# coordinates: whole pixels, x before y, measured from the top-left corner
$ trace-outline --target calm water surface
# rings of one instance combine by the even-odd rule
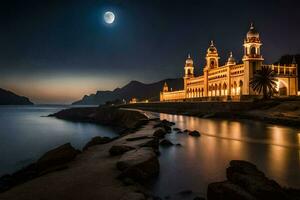
[[[236,121],[212,119],[204,119],[193,117],[153,113],[158,117],[172,121],[176,123],[175,127],[183,129],[197,130],[203,134],[199,139],[182,134],[173,133],[166,136],[174,143],[181,143],[182,147],[161,148],[160,162],[161,166],[161,172],[158,179],[148,185],[153,192],[160,196],[164,196],[188,189],[195,191],[201,195],[205,195],[208,183],[225,180],[225,170],[230,160],[235,159],[244,159],[254,163],[269,176],[285,186],[300,187],[300,129],[272,125],[251,121]],[[67,107],[57,106],[35,106],[5,107],[1,106],[0,111],[0,175],[12,172],[33,161],[50,149],[70,141],[75,147],[80,148],[92,137],[97,135],[114,137],[118,135],[110,128],[87,123],[75,123],[48,117],[43,117]]]
[[[184,134],[179,134],[173,133],[167,136],[173,143],[180,143],[184,147],[176,147],[160,148],[161,154],[159,158],[161,166],[161,171],[158,180],[148,186],[153,191],[160,196],[171,195],[177,192],[188,189],[192,190],[205,196],[208,183],[225,180],[225,170],[230,160],[235,159],[241,159],[250,161],[256,164],[258,168],[264,171],[268,177],[274,179],[284,186],[300,187],[300,129],[272,125],[268,125],[263,123],[251,121],[235,121],[212,119],[204,119],[193,117],[163,114],[158,114],[161,119],[166,119],[177,124],[173,127],[178,127],[182,129],[197,130],[203,134],[200,138],[191,137]]]
[[[75,123],[57,119],[50,117],[42,117],[58,111],[67,107],[59,106],[0,106],[0,176],[6,173],[10,173],[32,162],[48,150],[58,146],[67,142],[71,142],[74,147],[81,148],[94,136],[100,135],[102,136],[114,137],[118,135],[110,128],[87,123]]]

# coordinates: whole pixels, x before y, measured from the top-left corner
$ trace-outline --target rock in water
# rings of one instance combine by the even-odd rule
[[[97,137],[94,137],[84,146],[83,151],[87,150],[89,147],[93,146],[107,143],[111,141],[111,138],[107,137],[95,136]]]
[[[36,163],[37,168],[39,172],[46,170],[50,169],[50,168],[65,164],[66,163],[72,160],[77,156],[78,152],[79,151],[72,147],[70,143],[68,143],[54,149],[47,152],[40,158],[38,160]]]
[[[117,163],[117,168],[122,171],[121,178],[125,178],[127,177],[137,181],[142,181],[158,175],[159,171],[159,162],[156,155],[151,147],[144,147],[136,150],[127,151],[129,152],[124,153]]]
[[[192,132],[190,130],[186,129],[182,132],[185,133],[187,133]]]
[[[168,146],[173,146],[173,143],[170,141],[166,139],[165,139],[161,141],[160,144],[161,146],[170,147]]]
[[[194,131],[189,132],[189,135],[195,137],[200,137],[200,133],[198,131],[194,130]]]
[[[233,183],[238,185],[242,187],[251,194],[259,199],[275,199],[273,200],[279,199],[283,200],[284,199],[288,199],[286,193],[285,195],[283,188],[279,184],[274,181],[267,178],[264,173],[258,170],[255,165],[246,161],[234,160],[230,162],[230,167],[227,168],[227,179]]]
[[[292,190],[296,192],[282,188],[278,183],[273,180],[267,178],[264,173],[257,169],[255,165],[249,162],[240,160],[234,160],[230,162],[230,165],[227,169],[227,181],[214,183],[209,184],[208,188],[207,193],[208,200],[225,200],[229,199],[246,200],[263,200],[267,199],[278,200],[288,200],[295,199],[295,192],[300,194],[299,190]]]
[[[114,156],[123,154],[128,151],[135,149],[134,147],[126,145],[122,145],[123,144],[119,145],[115,145],[111,147],[109,151],[110,155]]]
[[[176,127],[174,128],[173,129],[173,130],[178,132],[182,130],[181,129]]]
[[[168,126],[172,126],[176,124],[174,122],[170,122],[170,121],[163,119],[165,120],[163,120],[160,122]]]
[[[154,125],[154,128],[164,128],[164,129],[167,133],[171,133],[172,129],[171,126],[175,124],[175,123],[167,121],[168,120],[163,120],[158,123],[159,124]]]

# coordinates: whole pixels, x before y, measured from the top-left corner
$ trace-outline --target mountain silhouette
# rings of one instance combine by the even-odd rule
[[[0,105],[33,105],[33,103],[26,97],[20,96],[10,91],[4,90],[5,89],[0,88]]]
[[[112,91],[97,91],[96,94],[85,95],[82,99],[73,103],[73,105],[94,105],[103,104],[108,101],[112,101],[117,99],[126,100],[127,102],[134,97],[139,100],[143,100],[147,99],[150,101],[159,101],[159,95],[162,90],[164,84],[166,81],[170,89],[176,90],[183,89],[183,78],[178,78],[176,79],[168,79],[162,80],[158,82],[147,84],[137,81],[132,81],[123,87],[121,88],[117,88]]]

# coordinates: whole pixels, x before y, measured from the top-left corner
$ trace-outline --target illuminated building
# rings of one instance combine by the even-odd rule
[[[184,75],[183,79],[184,83],[184,90],[170,91],[169,90],[166,82],[161,93],[160,94],[160,101],[173,101],[196,100],[202,100],[223,101],[232,100],[237,101],[245,99],[245,100],[260,95],[251,88],[250,81],[257,70],[260,70],[264,66],[272,68],[278,81],[277,88],[278,93],[275,95],[282,96],[296,96],[298,90],[297,65],[294,61],[291,65],[267,65],[263,64],[264,59],[260,49],[262,45],[259,34],[251,23],[250,29],[247,34],[243,44],[244,50],[244,55],[242,59],[242,64],[237,64],[231,52],[229,55],[228,61],[222,66],[219,65],[219,57],[217,49],[212,41],[207,51],[206,58],[206,64],[203,70],[203,75],[199,76],[194,76],[194,62],[189,54],[184,67]]]

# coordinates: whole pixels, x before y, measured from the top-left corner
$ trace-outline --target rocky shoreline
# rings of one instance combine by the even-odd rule
[[[0,198],[9,200],[18,199],[26,200],[37,199],[73,199],[104,199],[112,200],[116,199],[127,200],[158,200],[163,198],[155,196],[144,188],[143,184],[156,178],[159,173],[160,166],[158,158],[160,146],[166,148],[173,145],[180,147],[180,144],[174,144],[165,138],[166,134],[171,133],[172,129],[179,134],[187,134],[191,137],[201,137],[201,132],[171,128],[175,124],[165,120],[149,119],[141,113],[137,111],[112,108],[73,108],[75,109],[64,110],[50,116],[62,119],[95,123],[118,126],[121,131],[121,136],[116,138],[98,137],[92,138],[84,147],[82,151],[75,149],[68,143],[47,152],[37,161],[13,174],[2,176],[0,180]],[[283,188],[274,181],[269,179],[251,163],[244,161],[231,161],[227,171],[227,181],[209,184],[207,191],[207,200],[221,200],[233,199],[245,200],[276,199],[299,200],[300,190]],[[187,190],[178,193],[176,199],[206,199],[203,197],[195,196],[191,197],[192,191]]]
[[[132,110],[126,110],[120,109],[113,107],[86,107],[80,108],[73,108],[62,110],[56,113],[49,115],[49,117],[57,117],[55,118],[76,122],[83,122],[99,124],[108,126],[112,127],[120,133],[120,135],[127,133],[134,132],[140,127],[145,124],[148,120],[147,116],[138,111]]]

